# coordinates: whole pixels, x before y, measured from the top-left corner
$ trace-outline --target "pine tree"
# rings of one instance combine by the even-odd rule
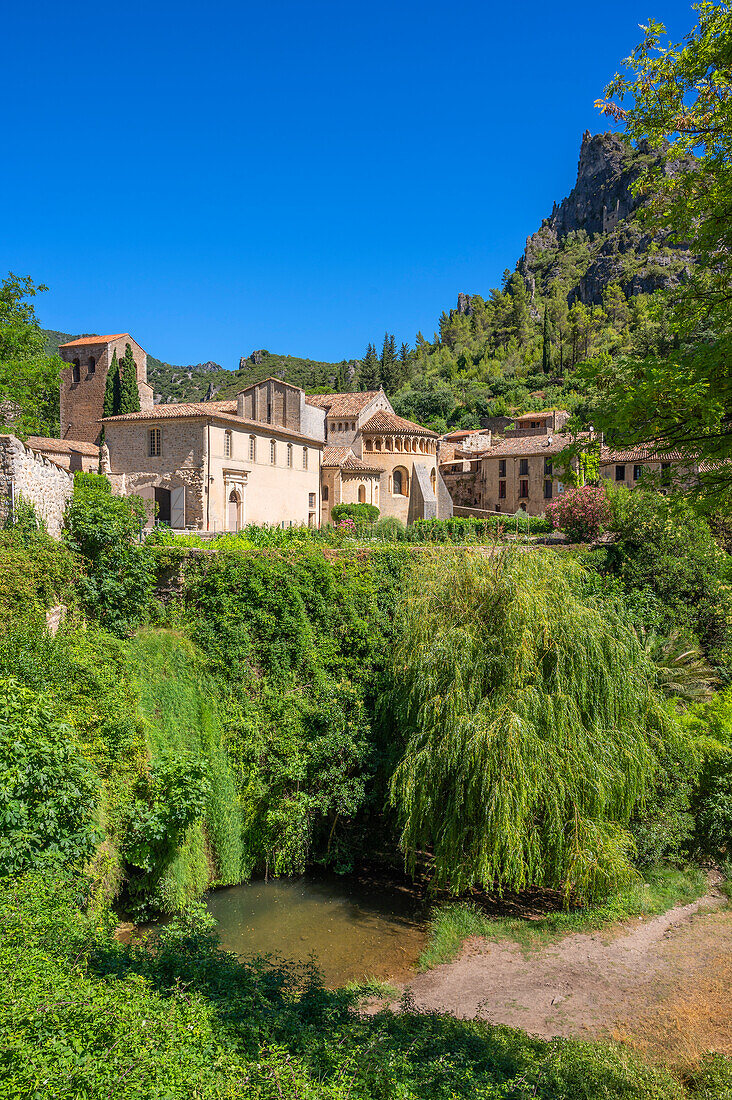
[[[113,352],[112,361],[106,377],[103,410],[104,417],[112,416],[118,414],[120,406],[120,383],[119,366],[116,349]]]
[[[548,316],[546,304],[544,308],[543,325],[543,338],[542,361],[542,366],[544,374],[549,374],[551,369],[550,344],[549,337]]]
[[[140,411],[141,407],[137,379],[136,367],[130,343],[128,343],[125,350],[125,354],[120,367],[120,406],[118,411],[122,414]]]

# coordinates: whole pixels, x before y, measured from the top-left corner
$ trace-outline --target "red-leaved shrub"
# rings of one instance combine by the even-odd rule
[[[561,494],[558,499],[547,506],[546,514],[555,529],[562,530],[572,542],[585,542],[597,538],[610,519],[610,509],[604,488],[585,486],[570,489]]]

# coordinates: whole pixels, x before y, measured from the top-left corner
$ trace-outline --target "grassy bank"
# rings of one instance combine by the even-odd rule
[[[662,865],[647,872],[645,880],[618,892],[601,904],[573,910],[556,911],[537,918],[498,917],[489,915],[475,902],[456,901],[439,907],[432,917],[428,944],[419,961],[419,968],[423,971],[457,958],[466,939],[476,936],[494,940],[510,939],[527,949],[537,948],[568,933],[593,931],[630,917],[651,916],[661,913],[678,904],[687,904],[702,896],[707,888],[706,877],[699,867],[680,869]]]

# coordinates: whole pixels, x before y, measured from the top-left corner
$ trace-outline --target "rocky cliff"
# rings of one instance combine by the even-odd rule
[[[646,166],[656,161],[664,173],[673,174],[677,165],[643,145],[634,150],[617,134],[607,133],[592,135],[587,131],[582,138],[576,183],[570,194],[557,205],[538,231],[528,238],[518,267],[532,295],[537,289],[544,293],[551,291],[553,283],[565,284],[569,301],[578,299],[588,304],[599,304],[609,283],[618,282],[628,296],[676,285],[687,277],[693,258],[686,249],[673,245],[665,234],[653,234],[644,229],[639,214],[646,201],[644,196],[635,193],[634,188]]]

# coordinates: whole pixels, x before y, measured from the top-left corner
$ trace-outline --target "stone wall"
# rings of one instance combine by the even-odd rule
[[[12,510],[13,502],[20,496],[34,506],[38,515],[45,521],[49,534],[56,538],[60,536],[66,504],[73,492],[73,476],[43,455],[32,450],[12,435],[0,435],[0,523],[4,522]]]

